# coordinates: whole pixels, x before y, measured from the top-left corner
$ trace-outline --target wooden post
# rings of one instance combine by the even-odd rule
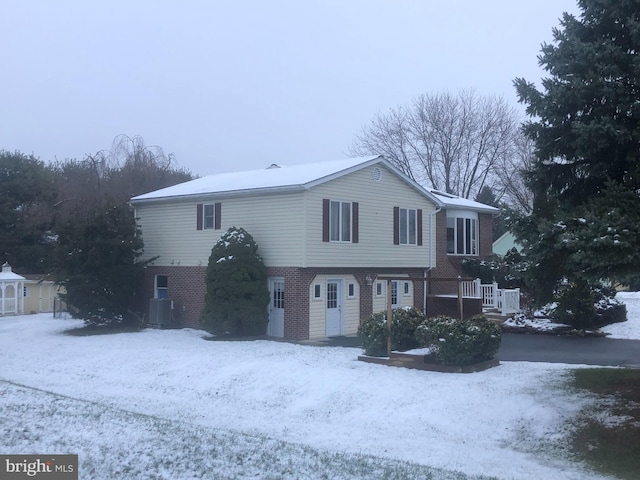
[[[463,306],[462,285],[462,280],[461,276],[458,276],[458,304],[459,316],[460,320],[463,320]]]
[[[392,317],[392,280],[388,278],[387,283],[387,311],[386,315],[388,335],[387,342],[387,357],[391,357],[392,343],[391,337]]]

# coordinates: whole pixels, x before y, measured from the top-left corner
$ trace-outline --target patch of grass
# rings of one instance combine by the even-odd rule
[[[599,472],[623,479],[635,480],[640,478],[640,408],[640,370],[632,369],[579,369],[573,371],[573,386],[578,389],[588,391],[598,395],[599,399],[593,407],[583,411],[572,439],[572,449],[577,456],[583,459]]]

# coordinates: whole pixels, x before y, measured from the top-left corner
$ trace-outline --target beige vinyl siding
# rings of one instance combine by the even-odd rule
[[[23,300],[23,309],[24,313],[53,312],[54,300],[58,297],[60,293],[64,291],[61,287],[49,281],[35,282],[31,281],[27,281],[23,284],[27,294]]]
[[[342,305],[344,328],[344,335],[356,335],[360,319],[360,287],[354,276],[350,275],[317,275],[311,283],[309,290],[309,339],[312,340],[326,337],[326,291],[327,280],[334,279],[341,279],[343,288],[342,295],[343,300]],[[321,299],[314,299],[314,287],[317,283],[321,286]],[[355,293],[354,297],[348,297],[348,287],[349,283],[354,284]]]
[[[374,282],[373,289],[373,311],[374,313],[386,311],[387,307],[387,281],[380,281],[382,284],[382,296],[376,296],[376,284],[378,281]],[[399,281],[398,300],[398,306],[395,308],[410,307],[414,306],[414,285],[412,281],[409,281],[409,294],[405,296],[403,288],[404,281]],[[400,274],[391,274],[388,276],[399,277],[408,277],[408,275]]]
[[[429,264],[431,242],[428,234],[435,229],[429,229],[435,205],[421,194],[384,167],[374,165],[316,186],[310,189],[307,194],[306,267],[338,266],[353,267],[409,267],[428,268]],[[359,203],[359,243],[322,242],[322,199]],[[393,245],[393,206],[404,208],[423,209],[422,220],[423,246]],[[377,167],[382,170],[382,176],[379,182],[373,181],[373,170]]]
[[[207,265],[211,250],[222,234],[231,226],[242,227],[252,235],[267,266],[299,266],[303,263],[304,242],[303,232],[305,223],[304,212],[304,192],[290,194],[268,195],[206,200],[136,204],[136,213],[145,245],[145,258],[159,257],[153,264],[159,266],[175,265],[186,266]],[[196,204],[201,203],[205,204],[221,202],[221,229],[196,230]]]

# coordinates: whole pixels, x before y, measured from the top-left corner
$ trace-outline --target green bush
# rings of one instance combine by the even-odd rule
[[[426,319],[421,311],[415,308],[400,308],[393,310],[391,335],[392,333],[392,346],[393,350],[404,351],[420,347],[415,335],[417,327]]]
[[[387,347],[388,331],[386,321],[386,316],[385,312],[380,312],[372,315],[366,320],[359,325],[358,334],[366,355],[382,357],[387,355]]]
[[[585,282],[573,282],[562,286],[556,294],[556,306],[550,315],[554,321],[572,326],[577,329],[595,329],[613,323],[626,321],[626,306],[615,299],[615,290],[607,287],[590,285]]]
[[[217,335],[246,336],[264,335],[268,322],[268,313],[267,309],[270,299],[268,288],[266,267],[258,251],[258,246],[251,235],[242,228],[230,227],[221,237],[213,248],[210,256],[205,279],[206,288],[205,305],[201,317],[201,324],[206,330]]]
[[[418,347],[419,344],[415,336],[416,329],[424,320],[424,316],[421,311],[415,308],[400,308],[393,310],[391,330],[392,350],[398,350],[403,351]],[[386,320],[386,311],[374,314],[361,324],[358,330],[358,335],[365,350],[365,354],[371,356],[387,356],[387,344],[388,334]]]
[[[501,339],[501,330],[499,326],[489,321],[482,315],[477,315],[466,320],[460,320],[445,316],[440,316],[428,319],[418,326],[416,333],[416,337],[420,345],[428,347],[432,350],[435,358],[446,365],[466,365],[490,359],[494,357],[500,345]]]

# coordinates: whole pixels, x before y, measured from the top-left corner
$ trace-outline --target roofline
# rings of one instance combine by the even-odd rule
[[[293,193],[306,190],[304,185],[297,184],[284,186],[270,187],[252,188],[219,192],[206,192],[194,194],[175,195],[159,197],[137,199],[134,197],[128,202],[132,205],[147,203],[159,203],[178,200],[193,200],[204,199],[209,200],[213,198],[230,198],[244,196],[256,196],[269,194],[288,193]]]
[[[229,198],[243,196],[256,196],[268,194],[289,193],[294,193],[310,189],[316,186],[341,177],[348,174],[358,171],[371,165],[380,164],[389,170],[405,183],[436,205],[435,207],[446,208],[446,204],[435,195],[410,178],[391,163],[383,155],[379,155],[370,159],[357,164],[313,180],[303,184],[299,184],[271,187],[249,188],[229,191],[217,192],[204,192],[200,193],[147,198],[132,198],[129,202],[132,206],[149,203],[159,203],[171,201],[191,200],[219,198]]]

